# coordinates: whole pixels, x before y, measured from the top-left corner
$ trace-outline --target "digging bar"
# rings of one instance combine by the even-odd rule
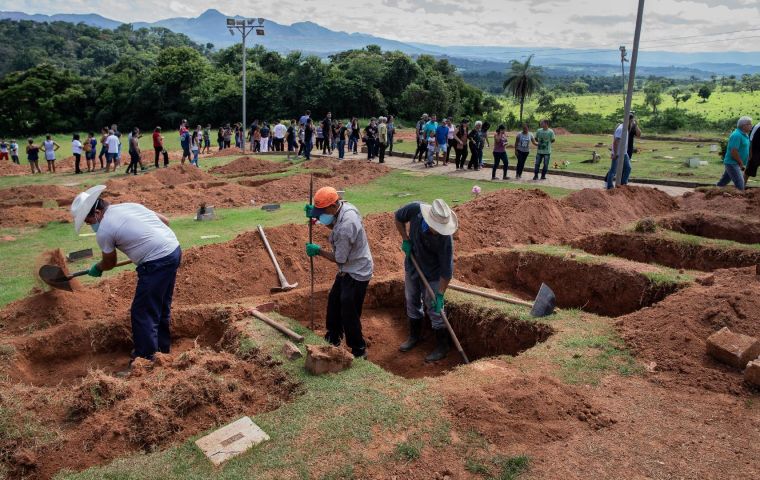
[[[442,309],[441,314],[448,331],[458,351],[466,364],[470,363],[455,333],[452,328],[444,311]],[[417,272],[431,297],[435,299],[435,293],[426,279],[413,254],[410,253],[409,256]]]
[[[537,317],[549,316],[555,310],[560,310],[555,307],[556,299],[552,290],[544,283],[536,298],[535,302],[530,302],[509,297],[503,295],[499,295],[481,291],[471,287],[452,284],[448,287],[454,290],[479,296],[490,299],[527,307],[531,307],[531,315]]]
[[[310,256],[310,282],[311,286],[310,293],[310,328],[314,330],[314,263],[314,258]],[[310,174],[309,199],[309,204],[313,205],[313,174]],[[313,219],[309,217],[309,229],[308,233],[309,237],[309,243],[312,243],[313,239]]]
[[[299,343],[304,341],[304,337],[300,335],[278,322],[272,319],[255,309],[250,310],[250,312],[253,316],[277,330],[286,336],[294,341]]]
[[[291,290],[297,287],[299,283],[289,284],[284,275],[271,248],[263,229],[262,225],[258,225],[257,227],[263,242],[276,270],[280,283],[280,287],[273,287],[269,290],[272,292],[278,292]]]
[[[38,273],[40,278],[48,285],[54,288],[69,291],[73,291],[70,282],[73,278],[85,275],[88,273],[89,269],[76,272],[67,276],[60,266],[47,264],[41,267]],[[131,260],[127,260],[116,263],[115,267],[123,266],[132,263]]]

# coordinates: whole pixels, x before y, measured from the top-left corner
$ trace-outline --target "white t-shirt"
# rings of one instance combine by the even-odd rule
[[[287,131],[287,127],[284,124],[280,123],[274,127],[274,134],[276,138],[281,139],[285,137]]]
[[[119,150],[119,146],[120,142],[117,136],[113,134],[112,134],[108,136],[106,140],[106,144],[108,148],[108,153],[109,153],[113,154],[118,152]]]
[[[447,139],[449,140],[453,140],[455,136],[456,130],[456,128],[452,126],[450,126],[449,128],[448,126]]]
[[[96,240],[103,253],[111,253],[116,248],[120,250],[137,265],[162,258],[172,253],[180,245],[173,231],[160,220],[156,213],[142,205],[135,203],[109,205],[96,233]]]
[[[82,152],[82,143],[78,140],[73,140],[72,143],[72,154],[81,154]]]

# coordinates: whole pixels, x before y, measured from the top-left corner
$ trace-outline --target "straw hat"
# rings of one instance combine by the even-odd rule
[[[103,191],[106,189],[106,185],[96,185],[84,192],[79,193],[75,198],[71,205],[71,212],[74,219],[74,227],[76,232],[78,233],[85,219]]]
[[[458,230],[458,220],[456,215],[451,208],[447,205],[445,201],[441,199],[435,199],[431,205],[422,203],[420,206],[422,215],[425,221],[433,230],[442,235],[452,235]]]

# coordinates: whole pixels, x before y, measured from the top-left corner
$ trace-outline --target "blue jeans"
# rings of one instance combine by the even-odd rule
[[[503,164],[503,178],[507,179],[508,173],[508,166],[509,162],[508,160],[508,156],[506,152],[493,152],[494,160],[492,170],[492,179],[495,179],[497,170],[501,161]]]
[[[545,180],[548,169],[551,154],[537,154],[536,156],[534,170],[534,179],[538,178],[539,168],[543,160],[543,167],[541,170],[541,178]]]
[[[344,158],[345,150],[345,140],[341,140],[337,142],[337,147],[339,160]]]
[[[733,182],[737,189],[744,192],[745,187],[743,173],[739,166],[736,164],[724,164],[725,171],[721,178],[716,185],[720,187],[726,186],[729,182]]]
[[[394,133],[390,132],[387,134],[388,142],[388,151],[389,155],[391,155],[393,151],[393,144]]]
[[[304,157],[308,160],[310,160],[310,154],[313,147],[313,145],[311,141],[307,142],[305,142],[304,147]]]
[[[190,163],[196,166],[198,166],[198,161],[199,151],[197,150],[193,150],[193,157]]]
[[[610,189],[614,188],[614,182],[616,178],[618,157],[617,157],[612,160],[610,169],[606,177],[606,188]],[[620,185],[627,185],[631,171],[632,167],[630,157],[625,153],[621,181]]]
[[[144,263],[137,267],[138,280],[131,308],[131,318],[134,349],[134,356],[143,358],[152,359],[156,352],[169,353],[171,340],[170,335],[170,317],[176,274],[180,264],[182,253],[181,248],[177,247],[174,252],[162,258]]]
[[[349,137],[348,144],[348,149],[350,152],[357,153],[358,139],[354,137]]]
[[[440,313],[436,313],[434,309],[430,307],[435,299],[431,297],[424,285],[416,270],[405,270],[405,290],[406,312],[409,319],[416,319],[423,320],[425,311],[431,320],[432,328],[437,330],[445,328],[445,324]],[[438,291],[439,280],[432,281],[428,281],[433,291]]]

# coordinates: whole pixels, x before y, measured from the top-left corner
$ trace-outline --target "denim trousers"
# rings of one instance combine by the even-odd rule
[[[614,186],[614,182],[616,178],[618,161],[618,156],[612,160],[610,169],[606,177],[606,188],[611,190]],[[627,185],[631,171],[632,167],[630,157],[625,153],[624,158],[622,177],[620,185]]]
[[[738,190],[743,191],[745,188],[743,173],[739,166],[735,164],[724,164],[724,173],[721,178],[716,185],[720,187],[725,186],[732,181]]]
[[[337,142],[338,157],[339,159],[343,159],[345,154],[345,140],[341,140]]]
[[[423,319],[426,311],[431,321],[432,328],[437,330],[445,328],[445,324],[440,313],[436,313],[431,306],[435,299],[428,292],[416,270],[405,269],[405,290],[406,312],[409,319]],[[438,292],[439,280],[429,281],[428,282],[433,290]]]
[[[534,178],[538,176],[539,170],[543,160],[543,167],[541,170],[541,178],[544,179],[547,173],[551,154],[537,154],[535,161],[534,174]]]
[[[498,169],[500,162],[503,162],[503,178],[507,178],[508,172],[508,166],[509,162],[508,160],[508,156],[506,152],[493,152],[494,160],[492,170],[492,179],[496,179],[496,173]]]

